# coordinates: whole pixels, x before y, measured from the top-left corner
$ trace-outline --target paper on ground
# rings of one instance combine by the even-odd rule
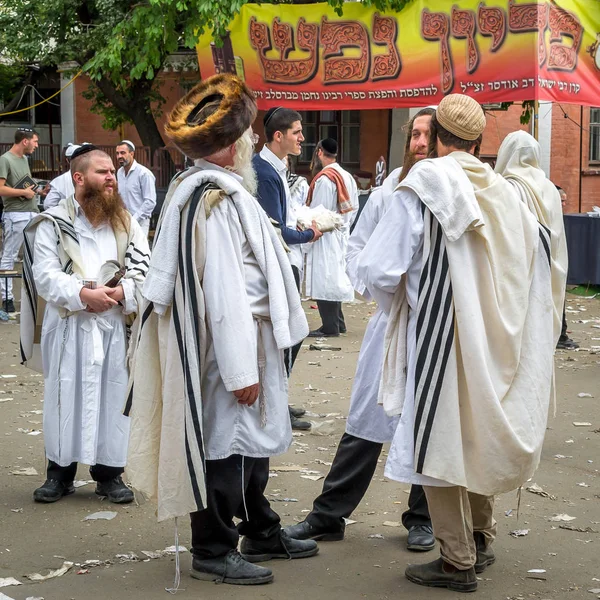
[[[118,513],[113,511],[102,511],[95,513],[86,516],[83,520],[111,520],[116,517]]]
[[[33,573],[24,576],[32,581],[39,582],[58,577],[62,576],[70,570],[73,566],[73,562],[65,561],[62,566],[58,569],[52,570],[46,575],[42,575],[38,573]]]
[[[10,577],[6,578],[0,578],[0,588],[11,586],[22,585],[22,583],[14,578],[13,577]]]

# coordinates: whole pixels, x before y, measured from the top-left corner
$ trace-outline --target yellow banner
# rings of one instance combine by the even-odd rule
[[[337,109],[384,108],[436,104],[448,93],[465,93],[484,103],[538,99],[593,105],[600,103],[600,2],[596,0],[564,0],[535,2],[460,0],[414,0],[398,13],[385,13],[358,3],[345,3],[342,18],[327,4],[299,5],[264,5],[246,4],[232,23],[221,48],[206,34],[198,44],[198,56],[202,78],[224,72],[237,73],[254,91],[261,109],[282,105],[298,109],[327,109],[335,101]]]

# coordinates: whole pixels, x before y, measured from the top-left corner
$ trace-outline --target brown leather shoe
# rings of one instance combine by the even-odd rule
[[[467,570],[459,570],[440,558],[432,562],[418,565],[408,565],[405,571],[405,575],[409,581],[419,585],[434,587],[440,587],[460,592],[473,592],[477,590],[477,581],[474,566]]]

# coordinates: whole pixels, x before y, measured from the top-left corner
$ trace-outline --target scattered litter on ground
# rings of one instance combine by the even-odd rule
[[[37,470],[35,468],[31,467],[24,467],[26,468],[22,468],[16,469],[10,472],[12,475],[21,476],[37,476],[38,474]]]
[[[590,487],[587,483],[583,482],[578,483],[576,485],[580,487],[584,487],[586,488]]]
[[[553,500],[556,500],[556,496],[550,494],[545,491],[544,491],[542,487],[535,483],[525,488],[528,492]]]
[[[0,588],[11,586],[23,585],[22,584],[22,583],[14,578],[13,577],[9,577],[7,578],[0,578]]]
[[[284,465],[282,466],[270,466],[270,471],[277,472],[292,472],[301,471],[305,470],[305,468],[298,465]]]
[[[137,562],[140,560],[138,556],[134,553],[126,553],[122,554],[118,554],[114,557],[121,563],[133,562]]]
[[[60,569],[50,570],[48,574],[42,575],[39,573],[33,573],[24,576],[28,579],[35,582],[39,582],[63,576],[65,574],[71,569],[74,563],[69,561],[65,561]]]
[[[16,509],[11,509],[10,508],[11,512],[18,513],[23,513],[23,508],[18,508]]]
[[[573,422],[573,425],[576,427],[590,427],[592,424],[589,422]]]
[[[327,420],[320,422],[311,421],[311,427],[310,434],[318,436],[326,436],[330,435],[334,433],[334,420]]]
[[[188,552],[188,550],[185,546],[179,545],[177,547],[174,545],[172,546],[167,547],[162,551],[164,556],[165,555],[170,555],[175,554],[178,550],[181,554],[182,553]]]
[[[589,393],[581,392],[582,393],[578,393],[578,397],[581,398],[593,398],[593,395]]]
[[[73,482],[73,486],[76,488],[82,487],[89,484],[94,483],[94,481],[92,480],[76,480]]]
[[[585,533],[599,533],[598,531],[593,529],[590,527],[577,527],[570,525],[560,525],[559,528],[562,529],[578,532]]]
[[[546,573],[546,570],[544,569],[532,569],[528,570],[528,573],[538,573],[536,574]]]
[[[520,537],[527,536],[531,530],[527,529],[517,529],[519,530],[514,530],[509,533],[510,536],[515,537]]]
[[[342,349],[341,347],[337,347],[326,344],[310,344],[309,349],[309,350],[314,351],[341,351]]]
[[[355,520],[349,519],[347,518],[343,518],[344,520],[345,525],[348,526],[357,523],[357,521]]]
[[[157,559],[162,557],[163,555],[161,551],[142,551],[141,553],[150,559]]]
[[[13,398],[11,397],[2,397],[4,398],[0,398],[0,403],[8,402],[13,400]]]
[[[552,522],[568,522],[576,519],[576,517],[573,517],[563,513],[564,514],[558,514],[551,517],[548,520]]]
[[[307,479],[313,481],[319,481],[319,480],[324,478],[324,476],[322,475],[301,475],[301,478]]]
[[[114,511],[101,511],[88,515],[83,520],[111,520],[116,517],[118,513]]]
[[[510,509],[505,512],[505,516],[508,517],[512,516],[513,510],[514,509]]]
[[[401,523],[396,521],[384,521],[382,525],[384,526],[391,527],[400,527],[401,525]]]
[[[373,539],[385,539],[385,537],[381,534],[372,534],[368,536],[368,538]]]
[[[13,598],[6,595],[1,592],[0,593],[0,600],[14,600]]]

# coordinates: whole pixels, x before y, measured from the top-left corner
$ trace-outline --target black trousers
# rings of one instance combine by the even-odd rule
[[[67,484],[73,482],[76,474],[78,462],[74,462],[64,468],[53,461],[49,460],[47,470],[47,479],[54,479]],[[104,482],[109,481],[121,475],[124,471],[124,467],[113,467],[97,464],[90,467],[90,474],[93,480],[97,482]]]
[[[225,459],[206,461],[207,509],[191,513],[192,549],[194,556],[204,559],[222,556],[237,547],[240,534],[256,540],[265,540],[280,534],[280,518],[272,509],[264,493],[269,477],[269,459],[244,457],[240,455],[233,455]],[[234,516],[243,520],[236,528],[233,522]]]
[[[383,444],[373,442],[344,433],[341,439],[329,473],[325,480],[322,492],[313,502],[313,509],[306,519],[311,525],[334,532],[342,530],[344,525],[343,518],[348,518],[360,503],[365,494],[374,475]],[[425,493],[421,486],[413,485],[409,496],[408,509],[402,516],[402,523],[407,529],[416,525],[431,525]]]
[[[302,345],[303,341],[301,341],[291,348],[285,349],[284,353],[284,357],[287,376],[290,377],[292,369],[299,352]],[[292,270],[298,291],[300,292],[300,273],[298,268],[292,265]]]
[[[333,334],[346,333],[346,326],[342,309],[342,303],[340,302],[317,300],[317,305],[322,322],[321,332],[331,335]]]
[[[560,342],[565,342],[569,340],[567,329],[566,310],[566,306],[564,306],[563,309],[563,316],[561,332],[559,339]]]

